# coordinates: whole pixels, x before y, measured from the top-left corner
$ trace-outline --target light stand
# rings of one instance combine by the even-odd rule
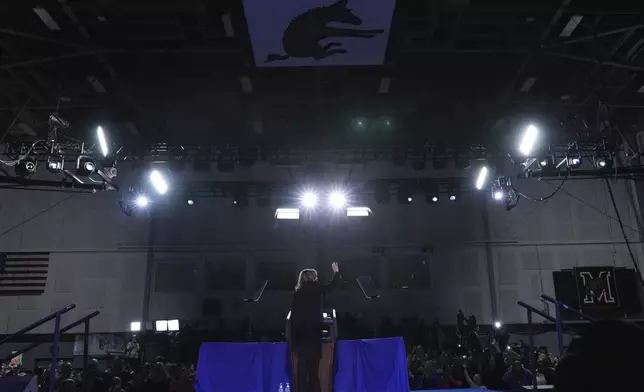
[[[263,293],[268,284],[268,280],[264,280],[254,292],[243,300],[249,304],[248,311],[248,342],[252,341],[252,307],[251,309],[252,304],[256,303],[260,300]]]

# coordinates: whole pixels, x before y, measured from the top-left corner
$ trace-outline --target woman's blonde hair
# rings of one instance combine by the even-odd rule
[[[304,283],[309,282],[314,282],[318,280],[318,274],[316,270],[314,269],[303,269],[299,274],[297,284],[295,288],[296,291],[300,290],[304,284]]]

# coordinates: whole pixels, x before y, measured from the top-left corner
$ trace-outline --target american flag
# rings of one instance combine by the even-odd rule
[[[41,295],[44,291],[46,283],[49,265],[50,252],[7,252],[5,253],[0,253],[0,296],[12,296]]]

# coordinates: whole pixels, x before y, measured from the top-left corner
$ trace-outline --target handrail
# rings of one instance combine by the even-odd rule
[[[74,304],[70,304],[47,316],[10,335],[6,337],[0,341],[0,345],[1,345],[36,328],[45,323],[71,310],[77,306]]]
[[[6,362],[42,344],[46,343],[51,339],[43,338],[39,340],[26,347],[14,352],[11,354],[1,359],[0,358],[0,363]],[[98,310],[76,321],[61,329],[60,332],[61,334],[66,332],[79,325],[84,323],[100,314]]]
[[[538,315],[551,322],[556,323],[556,319],[555,318],[540,310],[522,301],[517,301],[517,304],[525,308],[530,310],[534,313]],[[568,329],[569,329],[575,332],[579,333],[579,330],[569,325],[567,325]]]
[[[541,294],[541,298],[554,304],[559,307],[563,308],[574,313],[580,317],[588,321],[592,322],[596,322],[598,320],[597,319],[582,312],[581,310],[571,307],[568,305],[545,294]]]

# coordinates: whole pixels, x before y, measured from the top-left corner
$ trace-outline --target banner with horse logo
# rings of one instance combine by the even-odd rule
[[[384,61],[391,21],[395,6],[395,0],[270,0],[243,0],[244,7],[256,65],[260,67],[315,66],[350,66],[381,65]]]

